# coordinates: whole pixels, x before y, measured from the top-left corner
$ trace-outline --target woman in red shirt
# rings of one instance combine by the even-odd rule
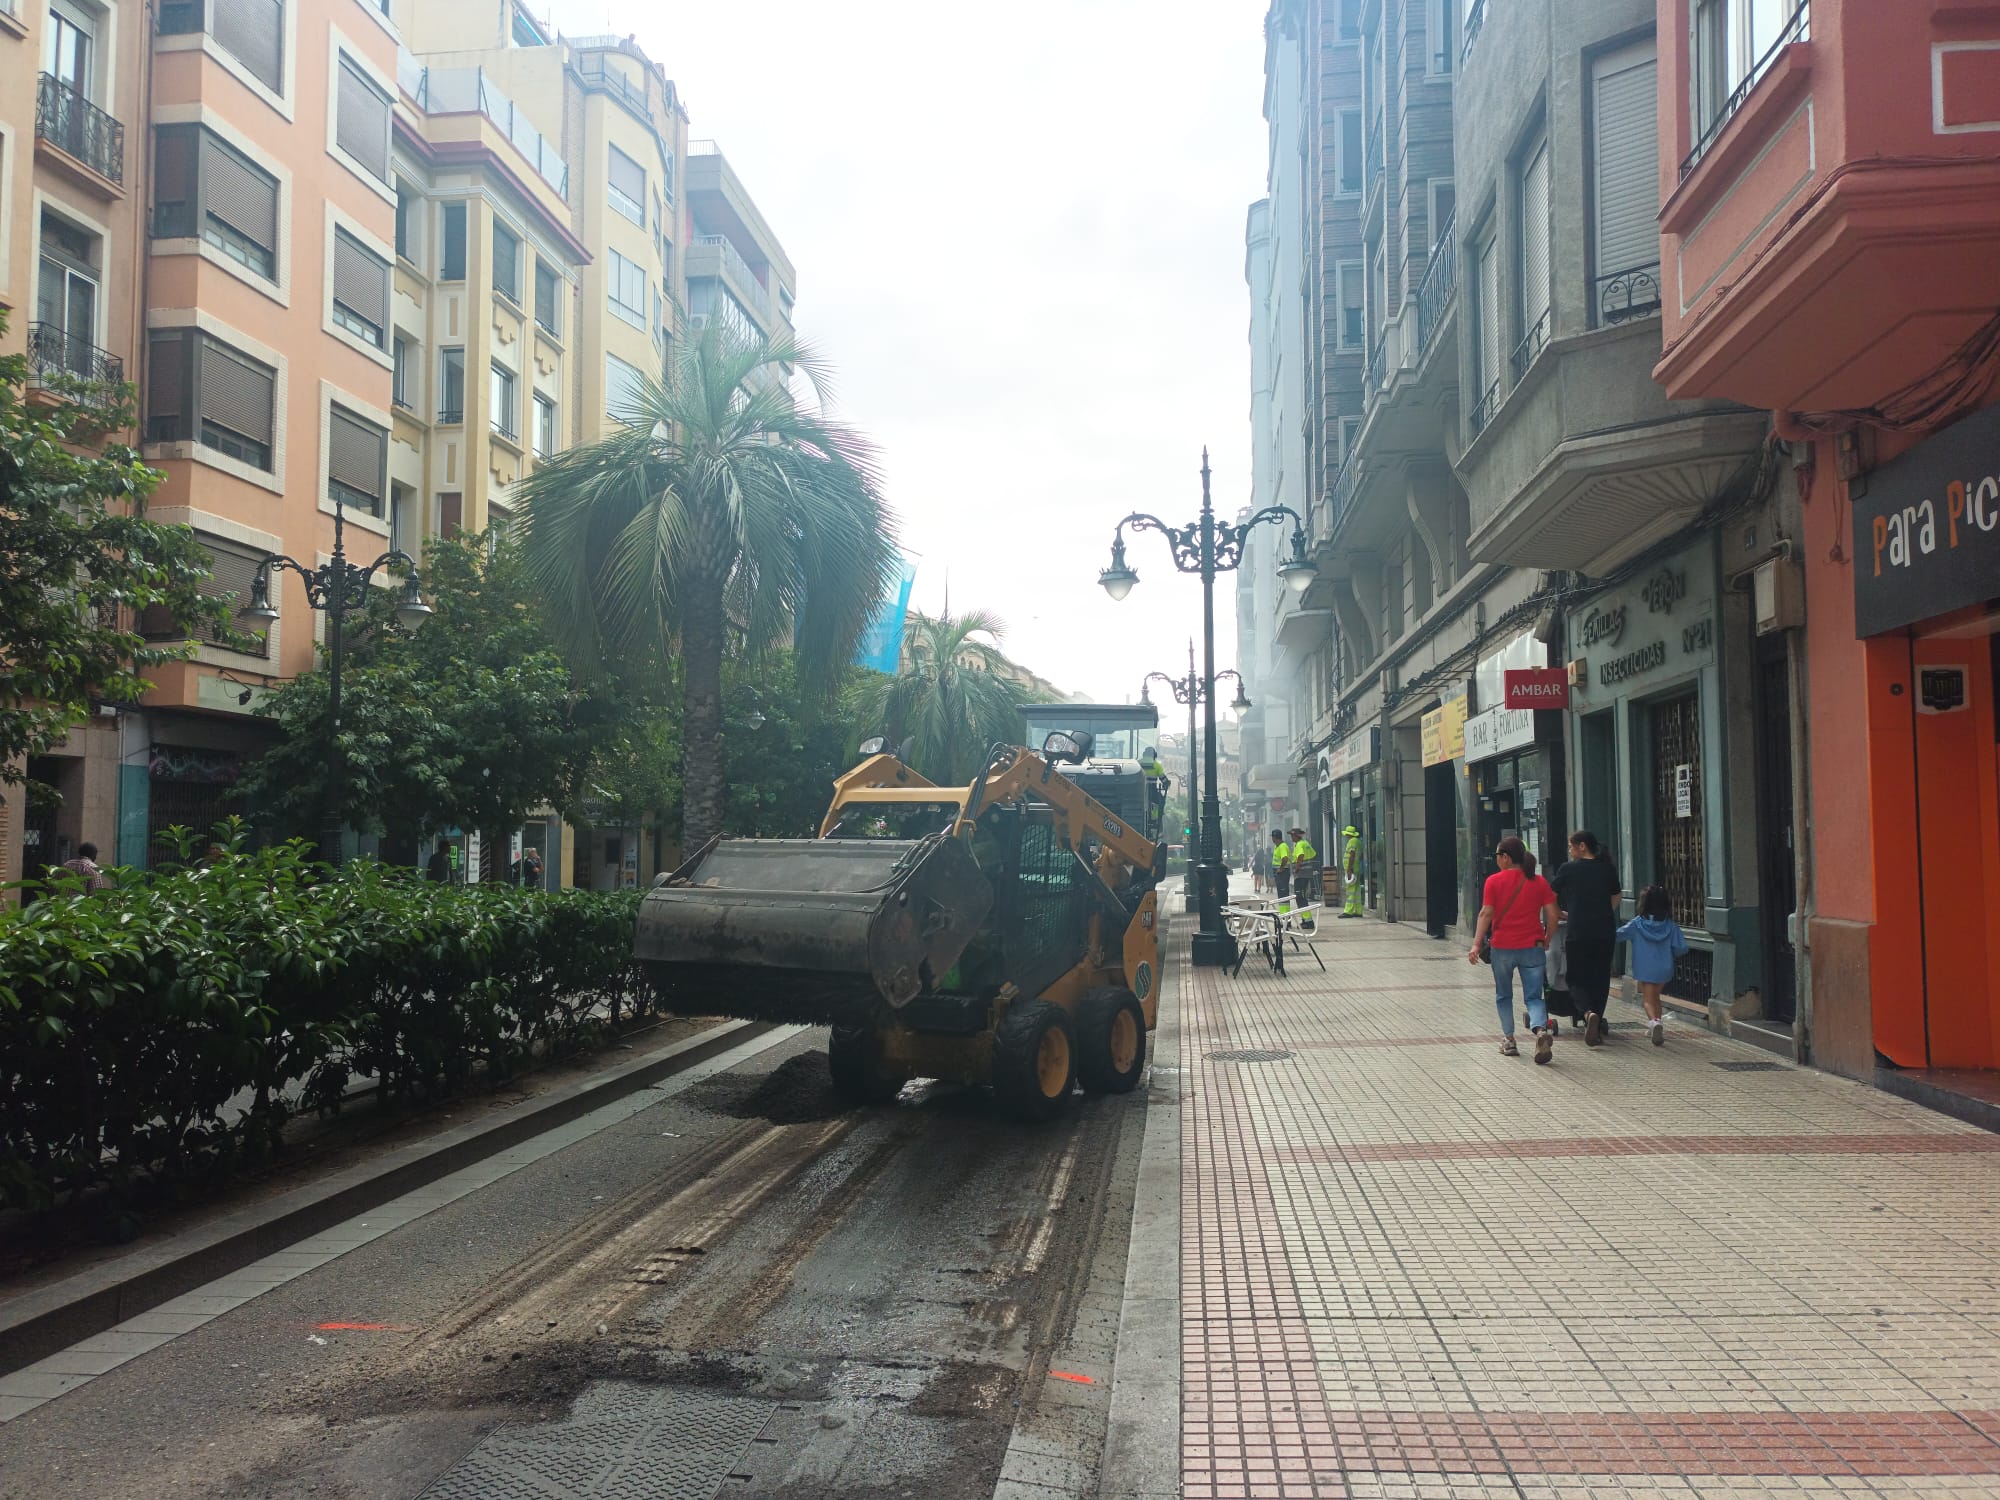
[[[1519,972],[1523,999],[1536,1039],[1534,1062],[1545,1065],[1552,1060],[1553,1033],[1549,1027],[1544,992],[1547,946],[1558,924],[1556,897],[1548,882],[1536,872],[1536,861],[1519,837],[1502,838],[1495,855],[1499,870],[1485,881],[1482,905],[1468,962],[1479,963],[1481,946],[1491,936],[1490,956],[1503,1035],[1500,1051],[1505,1056],[1519,1056],[1514,1034],[1513,978]]]

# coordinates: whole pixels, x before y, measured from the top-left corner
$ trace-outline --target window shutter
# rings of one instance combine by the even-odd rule
[[[518,301],[520,290],[518,268],[520,241],[510,231],[496,224],[494,229],[493,270],[495,288],[512,300]]]
[[[1593,125],[1595,152],[1595,270],[1599,277],[1654,265],[1660,261],[1655,58],[1651,42],[1600,58],[1595,66]]]
[[[336,229],[334,243],[333,296],[352,312],[381,328],[386,328],[388,321],[388,264],[342,230]]]
[[[390,115],[390,101],[344,54],[341,58],[337,103],[336,140],[341,149],[384,182],[389,180],[388,150]]]
[[[211,33],[217,43],[237,58],[252,75],[275,93],[281,90],[281,55],[283,31],[283,0],[211,0]]]
[[[206,210],[265,250],[275,253],[277,247],[278,187],[276,180],[215,136],[204,131],[201,143],[202,194]]]
[[[187,335],[178,330],[154,332],[149,339],[146,434],[149,441],[170,442],[191,438],[188,419],[188,380]]]
[[[1479,390],[1474,400],[1483,400],[1499,378],[1501,332],[1499,259],[1496,239],[1488,238],[1480,248],[1478,289],[1479,311]]]
[[[1522,283],[1523,337],[1535,328],[1550,308],[1550,248],[1549,153],[1545,136],[1535,147],[1523,169],[1521,184]]]
[[[198,534],[198,540],[209,555],[210,574],[198,585],[200,593],[209,597],[233,597],[238,608],[249,601],[263,558],[261,554],[220,539]],[[223,636],[204,620],[194,628],[194,639],[219,644]],[[268,631],[256,633],[262,647],[249,654],[268,655]]]
[[[202,417],[267,447],[273,440],[274,372],[267,367],[205,336],[200,346],[199,387]]]
[[[373,500],[375,511],[380,510],[388,433],[334,405],[330,410],[328,460],[328,481],[338,483]]]
[[[165,125],[155,129],[154,235],[163,238],[181,238],[195,236],[196,149],[200,128],[193,125]]]
[[[615,420],[630,423],[637,420],[637,414],[643,391],[645,377],[639,369],[614,355],[607,354],[607,415]]]
[[[552,333],[560,333],[557,317],[559,279],[553,269],[546,265],[537,264],[535,280],[535,300],[534,315],[537,323]]]
[[[612,144],[609,148],[608,184],[643,209],[646,198],[646,181],[644,168]]]
[[[439,275],[442,280],[461,280],[465,278],[467,238],[467,210],[463,203],[445,205],[443,216],[443,242]]]

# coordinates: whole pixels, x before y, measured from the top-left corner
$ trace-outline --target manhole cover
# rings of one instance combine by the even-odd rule
[[[1294,1055],[1291,1051],[1268,1049],[1216,1050],[1207,1054],[1205,1060],[1219,1062],[1259,1063],[1287,1060]]]
[[[1711,1064],[1725,1071],[1746,1073],[1750,1072],[1789,1071],[1789,1066],[1777,1062],[1757,1061],[1724,1061]]]

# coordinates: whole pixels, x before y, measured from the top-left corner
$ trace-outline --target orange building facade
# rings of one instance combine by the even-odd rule
[[[1980,0],[1661,0],[1659,26],[1664,351],[1654,374],[1672,398],[1719,397],[1771,412],[1799,491],[1801,524],[1772,550],[1771,609],[1802,605],[1801,766],[1809,789],[1794,920],[1808,970],[1810,1055],[1819,1065],[1911,1093],[1944,1088],[1992,1103],[2000,1053],[2000,756],[1996,756],[1996,697],[2000,697],[2000,6]]]

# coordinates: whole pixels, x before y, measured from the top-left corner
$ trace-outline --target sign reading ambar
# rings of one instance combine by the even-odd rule
[[[1505,673],[1506,707],[1513,709],[1552,709],[1567,708],[1569,701],[1569,683],[1566,668],[1509,669]]]
[[[1856,628],[1858,637],[1878,635],[2000,595],[2000,406],[1994,406],[1963,420],[1869,475],[1866,494],[1854,502]]]

